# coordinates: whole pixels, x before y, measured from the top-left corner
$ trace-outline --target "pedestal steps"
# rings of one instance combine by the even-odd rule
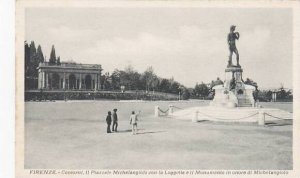
[[[252,104],[249,98],[247,97],[238,97],[238,107],[251,107],[252,105]]]

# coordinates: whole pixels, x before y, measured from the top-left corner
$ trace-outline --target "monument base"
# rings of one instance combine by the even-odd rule
[[[253,91],[255,91],[255,87],[253,86],[244,84],[243,80],[242,79],[242,75],[243,69],[239,66],[230,66],[225,69],[225,81],[223,85],[219,85],[212,87],[215,91],[215,95],[213,100],[210,104],[210,105],[215,106],[219,106],[231,108],[236,107],[250,107],[255,105],[255,102],[253,96]]]

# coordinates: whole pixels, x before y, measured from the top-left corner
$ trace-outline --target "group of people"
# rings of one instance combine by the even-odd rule
[[[113,109],[113,115],[110,110],[109,112],[108,110],[108,114],[106,118],[107,128],[107,133],[117,132],[118,122],[117,109]],[[137,134],[137,129],[138,115],[140,114],[140,110],[138,114],[135,113],[135,111],[132,111],[130,118],[130,125],[132,125],[132,134]],[[112,126],[112,132],[111,129],[111,123],[113,123]]]

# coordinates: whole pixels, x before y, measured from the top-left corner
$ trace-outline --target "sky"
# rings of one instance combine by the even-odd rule
[[[196,83],[208,83],[218,78],[225,80],[225,69],[227,64],[229,52],[226,40],[231,25],[236,25],[236,29],[240,34],[240,38],[236,43],[240,56],[240,63],[244,71],[243,79],[250,78],[258,83],[259,88],[277,88],[283,85],[287,88],[292,88],[292,64],[293,60],[292,31],[292,9],[278,8],[195,8],[145,7],[135,8],[130,7],[122,8],[73,8],[39,8],[26,8],[25,23],[25,38],[27,42],[34,41],[36,45],[40,44],[45,55],[49,60],[51,45],[55,46],[57,56],[61,57],[61,61],[74,61],[79,63],[96,64],[101,64],[105,72],[111,72],[115,69],[123,69],[130,65],[139,72],[144,72],[149,66],[153,67],[155,74],[166,79],[171,77],[188,87],[194,87]]]

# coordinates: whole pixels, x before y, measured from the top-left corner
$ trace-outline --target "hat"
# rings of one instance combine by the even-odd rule
[[[231,25],[230,30],[236,27],[235,25]]]
[[[113,108],[113,111],[117,111],[116,107],[114,110]]]

